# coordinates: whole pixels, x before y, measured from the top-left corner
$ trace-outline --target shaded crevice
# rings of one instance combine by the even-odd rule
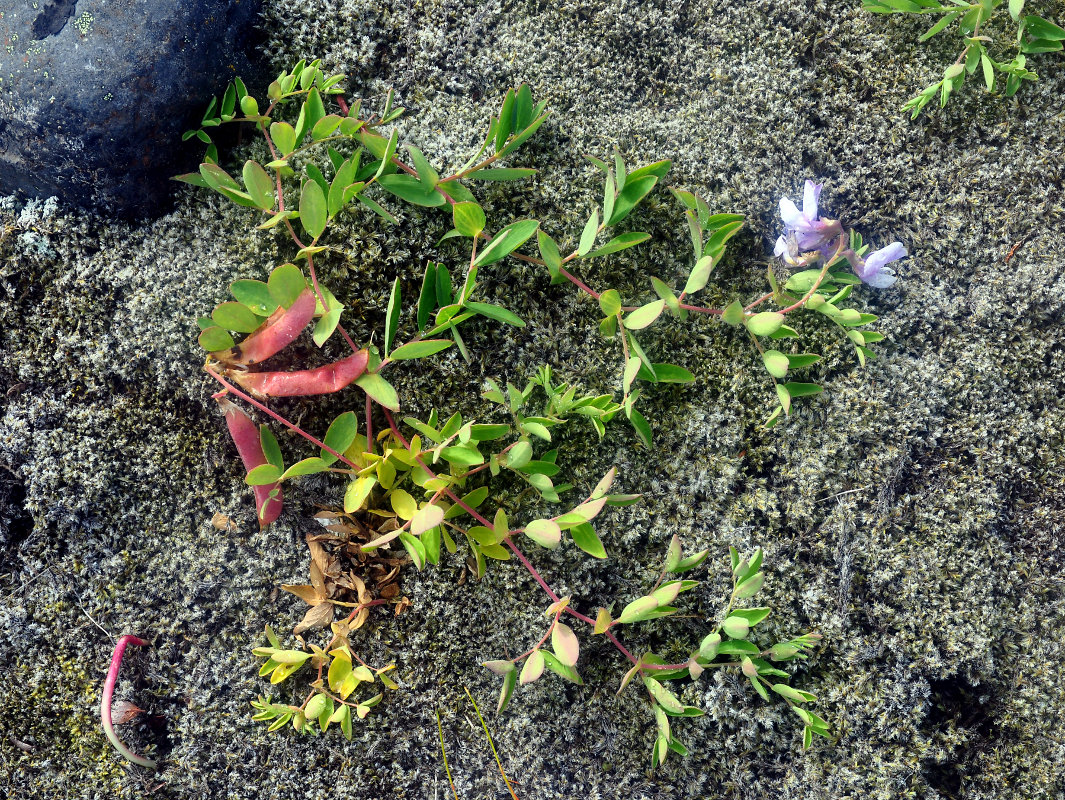
[[[33,519],[24,507],[26,492],[24,485],[6,468],[0,468],[0,550],[15,549],[30,535],[34,526]]]
[[[33,40],[40,40],[60,33],[73,15],[77,4],[77,0],[46,0],[43,8],[35,19],[32,25]]]
[[[999,739],[999,732],[995,722],[995,703],[986,697],[987,689],[980,689],[964,679],[956,677],[950,679],[930,680],[930,712],[925,721],[925,729],[930,738],[947,733],[953,729],[968,731],[970,738],[968,744],[956,748],[951,759],[941,762],[926,760],[921,765],[922,775],[929,785],[945,798],[960,798],[964,793],[968,779],[977,770],[975,757],[980,750]]]

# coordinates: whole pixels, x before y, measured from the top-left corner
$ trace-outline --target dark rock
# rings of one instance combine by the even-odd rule
[[[44,196],[55,195],[73,204],[126,217],[144,217],[165,209],[172,186],[168,177],[195,164],[198,147],[180,145],[181,132],[195,124],[210,95],[219,92],[235,74],[248,78],[252,36],[262,0],[0,0],[0,167],[0,192]]]

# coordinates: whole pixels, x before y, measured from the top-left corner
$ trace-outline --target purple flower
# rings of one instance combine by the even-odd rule
[[[876,288],[887,288],[894,284],[897,280],[893,269],[887,267],[887,265],[906,256],[907,252],[901,243],[894,242],[876,251],[864,259],[857,259],[854,265],[855,272],[862,281]]]
[[[794,266],[801,263],[798,257],[801,252],[819,251],[826,257],[831,256],[831,243],[843,232],[837,220],[818,220],[818,202],[823,184],[816,184],[808,179],[804,185],[803,207],[801,212],[789,198],[782,198],[779,203],[781,217],[785,225],[786,233],[778,238],[775,245],[774,254]]]

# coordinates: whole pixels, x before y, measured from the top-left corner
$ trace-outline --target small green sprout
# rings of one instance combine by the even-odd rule
[[[902,106],[915,120],[921,111],[938,97],[940,107],[944,107],[952,95],[979,69],[987,91],[995,92],[998,75],[1005,76],[1004,97],[1013,97],[1025,81],[1036,81],[1039,75],[1027,69],[1027,57],[1034,54],[1061,52],[1065,46],[1065,29],[1037,15],[1023,15],[1026,0],[978,0],[974,2],[927,0],[864,0],[864,9],[876,14],[912,14],[938,17],[937,21],[919,38],[923,42],[955,26],[964,43],[958,57],[943,70],[942,78],[924,89]],[[980,32],[993,26],[988,24],[1005,18],[1000,9],[1004,6],[1015,27],[1015,38],[1012,46]]]

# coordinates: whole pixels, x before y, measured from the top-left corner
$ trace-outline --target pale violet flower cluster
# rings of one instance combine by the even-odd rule
[[[853,251],[839,221],[818,218],[818,204],[822,185],[806,180],[801,212],[789,198],[780,199],[780,213],[785,226],[785,233],[776,240],[774,254],[791,266],[806,266],[819,259],[846,258],[859,278],[865,283],[876,288],[888,288],[896,282],[895,272],[888,265],[906,256],[907,252],[901,243],[895,242],[862,258]]]

